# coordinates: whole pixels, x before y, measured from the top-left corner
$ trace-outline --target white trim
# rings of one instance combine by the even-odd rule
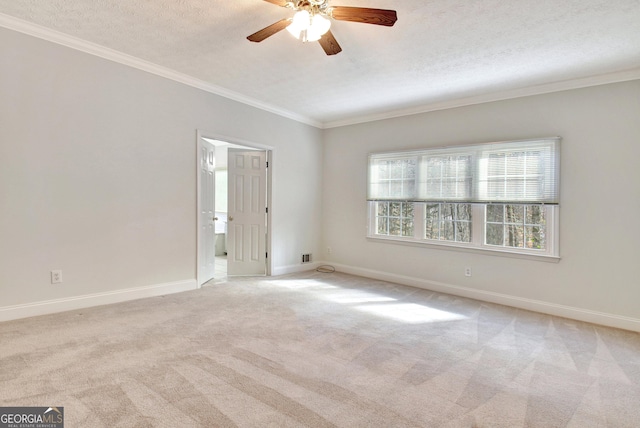
[[[179,281],[152,285],[77,296],[10,306],[0,307],[0,322],[67,311],[134,300],[144,298],[159,296],[197,289],[197,281],[193,279]]]
[[[475,289],[407,276],[394,274],[380,271],[338,264],[328,263],[335,267],[336,271],[369,278],[376,279],[433,291],[479,300],[542,313],[611,327],[640,332],[640,319],[563,305],[487,291]]]
[[[559,256],[549,255],[545,253],[538,254],[513,251],[505,247],[497,247],[485,246],[477,247],[449,241],[436,241],[422,240],[407,238],[399,238],[391,236],[375,235],[377,236],[366,236],[367,241],[417,247],[421,247],[441,250],[466,252],[491,256],[497,256],[537,261],[553,263],[559,263],[561,259]]]
[[[262,144],[229,136],[206,131],[206,130],[197,129],[197,133],[199,133],[200,137],[209,140],[222,142],[227,143],[232,147],[250,148],[251,149],[273,151],[274,147],[270,145]]]
[[[200,164],[201,160],[201,142],[202,136],[200,131],[198,128],[196,131],[196,187],[196,283],[198,288],[202,288],[201,267],[202,240],[201,237],[201,181],[201,168]]]
[[[274,268],[272,272],[274,276],[284,275],[294,273],[298,273],[307,271],[314,270],[327,263],[319,262],[313,262],[309,263],[299,264],[294,265],[280,266]]]
[[[193,87],[302,123],[321,129],[327,129],[448,109],[543,94],[640,79],[640,68],[620,71],[593,76],[495,92],[452,100],[425,104],[415,107],[331,121],[323,122],[246,96],[241,94],[152,63],[97,44],[93,43],[8,15],[0,13],[0,26],[15,31],[35,37],[138,69]]]
[[[130,55],[60,32],[26,21],[4,14],[0,13],[0,26],[15,31],[35,37],[121,64],[128,66],[199,89],[290,119],[322,129],[322,123],[308,117],[292,112],[210,83]]]
[[[267,217],[266,225],[267,223],[266,246],[267,255],[266,266],[266,276],[272,276],[273,263],[272,232],[273,231],[272,224],[272,202],[273,198],[272,193],[273,174],[272,174],[274,162],[273,160],[274,154],[274,149],[266,149],[267,158],[267,193],[266,197]]]
[[[376,121],[413,115],[468,106],[525,97],[583,88],[640,79],[640,68],[633,69],[574,79],[508,90],[499,91],[480,95],[432,103],[426,103],[420,106],[361,116],[333,121],[324,122],[322,128],[327,129]]]

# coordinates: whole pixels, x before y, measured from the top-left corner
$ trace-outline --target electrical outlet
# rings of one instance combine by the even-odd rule
[[[51,283],[53,284],[62,283],[62,271],[60,270],[52,270],[51,273]]]
[[[471,267],[465,267],[464,273],[466,277],[470,277],[472,276],[472,272]]]
[[[327,247],[327,254],[331,254],[332,252],[332,251],[331,247]]]

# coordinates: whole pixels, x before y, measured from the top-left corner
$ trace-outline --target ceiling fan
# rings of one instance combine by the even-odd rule
[[[331,25],[331,19],[387,26],[393,26],[397,20],[396,10],[340,6],[330,6],[328,0],[297,0],[293,1],[281,0],[263,0],[270,3],[297,11],[292,18],[286,18],[266,27],[247,37],[251,42],[260,42],[286,28],[293,36],[304,42],[317,40],[327,55],[334,55],[343,51],[329,29]]]

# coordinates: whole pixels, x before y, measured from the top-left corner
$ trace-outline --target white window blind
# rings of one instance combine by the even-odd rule
[[[378,200],[394,200],[407,201],[416,199],[417,157],[412,155],[403,155],[401,152],[387,156],[382,154],[369,156],[369,197]]]
[[[369,155],[368,201],[388,200],[438,202],[559,204],[559,138],[542,139],[460,146],[391,153],[378,153]]]

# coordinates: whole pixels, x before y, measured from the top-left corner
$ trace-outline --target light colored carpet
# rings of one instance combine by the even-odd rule
[[[235,279],[190,292],[53,315],[0,323],[0,406],[64,406],[67,427],[510,427],[636,427],[640,425],[640,335],[632,333],[338,273],[328,274],[311,272],[280,277]]]

